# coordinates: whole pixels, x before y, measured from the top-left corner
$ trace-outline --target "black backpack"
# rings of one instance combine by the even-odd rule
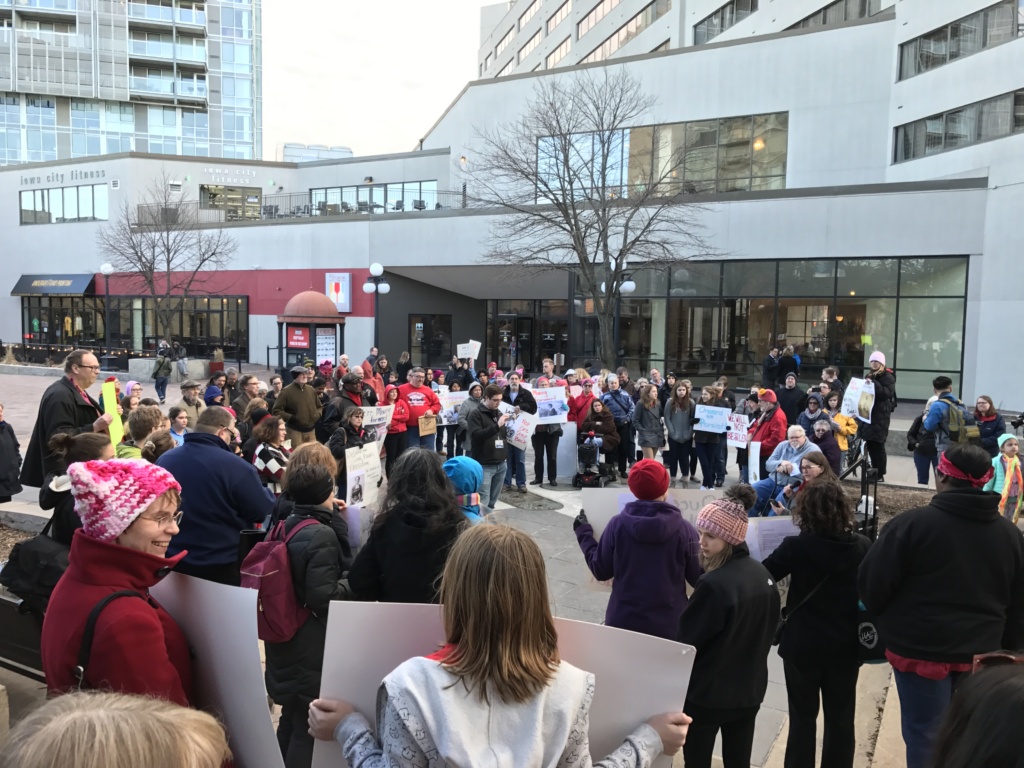
[[[48,535],[53,521],[52,516],[40,534],[30,539],[15,544],[10,553],[8,561],[0,573],[0,584],[23,601],[23,606],[40,617],[44,614],[54,588],[69,566],[69,546],[55,540]]]

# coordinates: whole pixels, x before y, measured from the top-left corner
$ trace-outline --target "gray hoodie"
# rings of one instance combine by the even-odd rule
[[[464,436],[463,448],[466,455],[470,455],[470,451],[471,447],[468,428],[468,417],[471,411],[478,407],[483,401],[482,395],[480,398],[475,398],[470,395],[463,403],[460,407],[457,425],[457,432],[461,430],[461,432]],[[471,385],[470,389],[474,388]]]

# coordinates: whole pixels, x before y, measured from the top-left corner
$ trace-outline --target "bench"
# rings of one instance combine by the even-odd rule
[[[7,669],[41,683],[45,683],[42,667],[40,651],[41,629],[42,622],[40,618],[24,610],[20,599],[0,588],[0,625],[4,628],[0,636],[0,667]]]

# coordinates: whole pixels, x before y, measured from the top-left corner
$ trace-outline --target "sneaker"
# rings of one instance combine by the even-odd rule
[[[522,494],[526,494],[527,490],[526,486],[518,486],[517,491]]]

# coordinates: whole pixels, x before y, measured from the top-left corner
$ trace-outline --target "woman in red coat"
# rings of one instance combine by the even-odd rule
[[[591,403],[595,398],[593,391],[595,380],[591,379],[585,379],[581,380],[582,392],[580,395],[570,398],[568,402],[569,406],[569,411],[568,418],[576,423],[578,427],[581,431],[584,420],[588,417]]]
[[[187,639],[172,617],[147,592],[186,555],[185,551],[169,559],[165,553],[172,537],[178,533],[180,486],[166,470],[149,463],[116,459],[72,464],[68,470],[76,511],[84,523],[72,540],[69,567],[56,586],[46,611],[41,638],[41,655],[48,688],[52,694],[68,692],[80,685],[74,674],[88,616],[98,602],[123,589],[138,594],[111,600],[99,615],[82,687],[151,696],[189,707],[193,693],[193,670]]]
[[[762,389],[759,393],[759,401],[761,405],[761,414],[749,429],[750,443],[759,442],[760,446],[759,460],[760,477],[765,478],[768,474],[766,464],[767,460],[778,445],[787,439],[788,421],[784,411],[780,408],[775,391],[768,389]]]

